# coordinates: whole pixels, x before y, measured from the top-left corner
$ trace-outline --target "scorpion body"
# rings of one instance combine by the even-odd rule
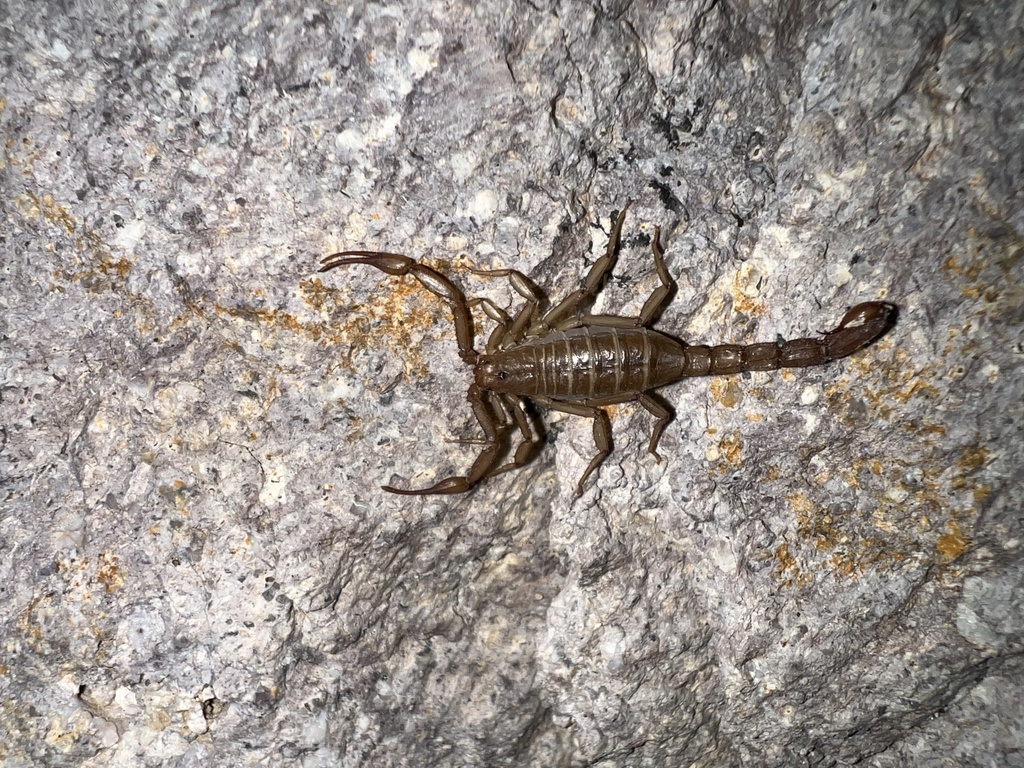
[[[386,491],[402,494],[464,493],[484,479],[521,466],[529,462],[543,443],[543,428],[524,407],[524,398],[543,407],[593,419],[593,436],[597,451],[576,486],[576,496],[581,495],[586,481],[611,451],[611,426],[603,406],[636,401],[657,418],[647,450],[660,461],[656,448],[662,432],[673,418],[673,411],[653,390],[686,377],[819,365],[847,356],[875,342],[891,328],[897,316],[897,306],[886,302],[864,302],[848,311],[837,328],[821,337],[745,345],[692,346],[649,327],[670,299],[674,284],[664,263],[657,226],[651,248],[661,285],[652,292],[637,317],[584,314],[612,267],[628,202],[616,219],[605,254],[593,266],[579,288],[542,315],[543,293],[523,274],[514,270],[473,271],[477,274],[508,277],[514,290],[527,301],[514,317],[484,298],[469,301],[453,283],[435,270],[403,255],[368,251],[343,251],[324,258],[320,272],[351,264],[367,264],[393,275],[413,274],[429,291],[447,301],[453,315],[460,357],[474,368],[474,379],[467,396],[483,432],[483,449],[466,476],[447,477],[429,488],[409,490],[383,486]],[[472,305],[479,305],[496,324],[482,354],[473,347]],[[518,428],[522,439],[510,462],[499,465],[513,427]]]

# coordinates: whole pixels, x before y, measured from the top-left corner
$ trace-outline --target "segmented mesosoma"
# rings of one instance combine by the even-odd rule
[[[469,300],[448,278],[431,268],[401,254],[354,250],[335,253],[323,258],[320,273],[348,264],[367,264],[394,276],[412,274],[430,291],[446,301],[452,311],[460,357],[475,370],[467,396],[483,433],[482,450],[466,475],[448,477],[427,488],[413,490],[382,486],[387,492],[412,495],[462,493],[486,479],[527,464],[544,442],[543,424],[523,403],[527,399],[542,407],[592,419],[596,452],[576,485],[576,496],[582,495],[587,480],[609,454],[612,447],[610,420],[603,406],[636,401],[657,419],[647,449],[660,462],[657,446],[662,433],[675,415],[668,404],[652,391],[683,378],[820,365],[852,354],[881,338],[896,321],[897,306],[875,301],[858,304],[845,314],[838,327],[820,337],[742,345],[691,345],[649,327],[669,301],[675,285],[665,265],[657,226],[652,243],[653,260],[661,284],[653,291],[636,317],[585,314],[614,264],[628,201],[616,218],[605,254],[593,264],[580,287],[542,314],[548,297],[518,270],[471,270],[479,275],[505,277],[526,302],[513,316],[486,299]],[[482,354],[475,349],[472,306],[479,306],[496,325]],[[510,460],[500,465],[515,428],[522,438]]]

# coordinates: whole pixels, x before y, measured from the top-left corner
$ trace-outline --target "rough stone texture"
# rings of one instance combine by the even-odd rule
[[[1024,3],[408,2],[401,8],[369,4],[85,2],[6,3],[0,22],[0,474],[0,760],[7,766],[269,765],[348,766],[1021,765],[1024,747],[1022,533],[1022,160]],[[680,416],[662,438],[662,465],[645,453],[650,415],[630,407],[614,408],[616,450],[581,501],[572,490],[592,451],[589,423],[550,417],[550,442],[535,462],[461,497],[406,498],[382,493],[380,482],[424,484],[469,466],[475,446],[445,442],[477,436],[445,306],[415,282],[361,267],[315,276],[316,257],[344,247],[391,249],[430,259],[471,292],[506,306],[518,300],[503,280],[479,280],[465,267],[518,267],[559,297],[604,248],[611,215],[633,198],[618,268],[597,310],[634,312],[656,283],[648,247],[657,223],[680,292],[659,325],[691,340],[753,342],[829,329],[852,303],[886,297],[902,308],[896,330],[860,356],[819,369],[683,382],[663,392]]]

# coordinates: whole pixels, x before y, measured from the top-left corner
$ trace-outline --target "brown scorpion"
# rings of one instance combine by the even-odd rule
[[[852,354],[881,338],[894,324],[898,308],[889,302],[866,302],[849,309],[837,328],[819,337],[745,345],[692,346],[649,327],[669,301],[675,285],[666,268],[660,243],[660,228],[656,226],[651,247],[660,285],[652,292],[636,317],[584,314],[583,309],[593,301],[614,264],[628,201],[616,218],[605,254],[594,263],[580,287],[541,315],[541,306],[549,300],[523,273],[512,269],[470,271],[485,276],[508,277],[512,288],[527,301],[513,317],[486,299],[469,300],[446,276],[404,255],[360,250],[338,252],[323,258],[320,273],[348,264],[367,264],[394,276],[410,274],[448,303],[453,315],[459,355],[474,371],[467,397],[484,434],[482,451],[465,476],[451,476],[425,489],[411,490],[382,486],[386,492],[409,495],[462,493],[485,479],[529,463],[544,441],[544,431],[523,406],[527,399],[545,408],[592,419],[596,452],[576,485],[576,497],[582,495],[585,482],[612,451],[610,420],[602,406],[636,401],[657,419],[647,449],[660,462],[657,446],[661,435],[674,416],[669,405],[651,391],[683,378],[820,365]],[[496,324],[483,354],[475,350],[471,306],[479,306]],[[512,427],[517,427],[523,437],[509,462],[499,465]]]

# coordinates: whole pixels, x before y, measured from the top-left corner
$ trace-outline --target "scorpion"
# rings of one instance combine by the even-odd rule
[[[819,337],[751,344],[691,345],[650,327],[670,301],[676,286],[666,267],[657,226],[650,246],[660,285],[653,290],[636,317],[585,313],[613,268],[629,200],[616,217],[604,255],[593,264],[579,288],[555,304],[530,279],[516,269],[469,270],[481,276],[505,277],[525,302],[513,316],[485,298],[470,299],[443,274],[403,254],[359,250],[342,251],[322,258],[320,273],[345,265],[366,264],[393,276],[413,275],[426,289],[447,302],[453,316],[459,357],[474,369],[467,396],[484,436],[482,440],[467,441],[484,446],[466,475],[447,477],[423,489],[400,489],[389,485],[381,486],[386,492],[408,495],[466,493],[484,480],[525,465],[535,456],[545,439],[543,427],[525,404],[525,400],[547,409],[592,419],[595,453],[576,485],[575,496],[582,496],[586,482],[612,451],[611,424],[604,406],[636,401],[656,418],[647,450],[660,462],[657,447],[662,433],[675,417],[670,405],[652,391],[686,377],[815,366],[846,357],[879,340],[894,324],[899,309],[890,302],[872,301],[856,305],[845,314],[837,328]],[[496,324],[482,353],[475,350],[472,308],[478,306]],[[517,427],[522,437],[509,462],[498,464],[507,451],[509,435]]]

